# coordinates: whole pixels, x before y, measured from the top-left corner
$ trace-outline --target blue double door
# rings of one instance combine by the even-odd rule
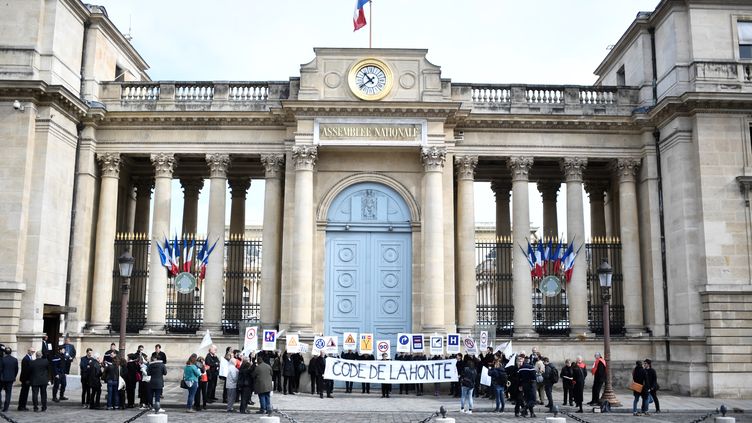
[[[341,342],[343,332],[374,333],[374,340],[391,340],[393,358],[396,345],[396,334],[400,332],[410,332],[412,312],[411,285],[411,234],[407,232],[391,232],[385,227],[383,231],[373,230],[357,232],[347,231],[337,231],[327,232],[326,258],[325,335],[339,335]],[[378,354],[374,347],[374,357]]]

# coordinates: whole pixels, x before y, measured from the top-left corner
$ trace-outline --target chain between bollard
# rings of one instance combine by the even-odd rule
[[[123,422],[126,423],[130,423],[141,417],[151,411],[153,411],[152,410],[148,408],[141,411],[133,417]]]
[[[278,409],[274,409],[273,412],[278,414],[287,420],[288,422],[293,423],[299,423],[298,421],[291,416],[284,412]]]
[[[708,419],[714,415],[719,413],[718,409],[714,411],[710,412],[707,414],[689,422],[690,423],[699,423],[703,422]]]
[[[15,420],[1,412],[0,413],[0,418],[1,418],[10,423],[20,423]]]
[[[418,423],[428,423],[434,418],[439,416],[439,412],[435,412],[431,414],[431,415],[424,419],[419,421]]]
[[[582,423],[593,423],[577,415],[564,411],[560,411],[560,413],[567,416],[575,421]]]

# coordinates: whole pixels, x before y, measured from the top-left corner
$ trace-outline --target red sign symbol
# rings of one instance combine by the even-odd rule
[[[255,328],[248,328],[247,333],[247,339],[252,339],[256,337],[256,332]]]
[[[377,347],[378,351],[384,353],[384,352],[388,352],[389,348],[389,344],[385,342],[379,342]]]

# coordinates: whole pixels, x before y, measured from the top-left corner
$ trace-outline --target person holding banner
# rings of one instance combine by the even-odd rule
[[[369,353],[364,353],[366,354],[362,354],[358,355],[357,359],[359,360],[368,361],[372,361],[375,359],[373,355]],[[362,391],[363,394],[370,394],[370,383],[363,382],[365,383],[361,383]]]
[[[391,386],[391,384],[385,383],[381,383],[382,398],[390,398]],[[389,360],[389,357],[387,353],[383,353],[382,356],[382,360],[387,361]]]

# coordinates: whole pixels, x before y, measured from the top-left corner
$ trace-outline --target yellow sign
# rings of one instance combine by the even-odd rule
[[[373,334],[361,334],[360,337],[360,343],[359,349],[361,353],[367,352],[372,354],[373,350]]]
[[[349,334],[345,341],[346,345],[347,344],[355,343],[355,340],[351,334]]]

